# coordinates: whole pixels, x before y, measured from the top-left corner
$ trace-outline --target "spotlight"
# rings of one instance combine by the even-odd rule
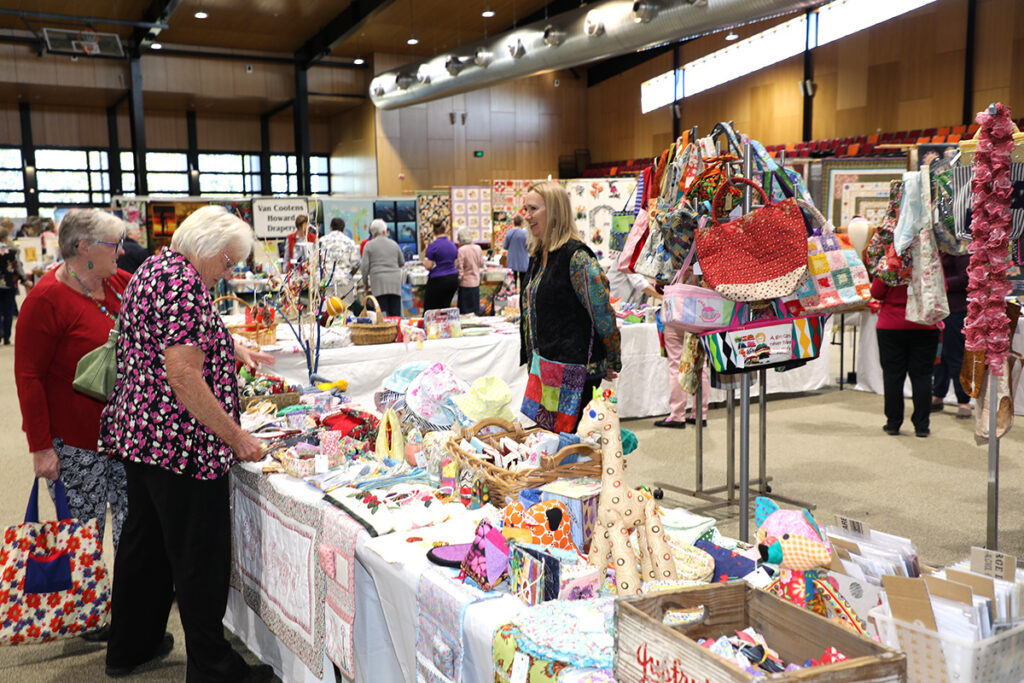
[[[479,67],[485,68],[494,60],[494,55],[490,52],[480,47],[475,53],[473,61]]]
[[[480,15],[484,18],[491,18],[495,16],[495,12],[489,9],[485,9]]]
[[[545,27],[543,34],[543,39],[544,43],[551,47],[557,47],[563,43],[565,38],[565,33],[559,30],[553,25],[549,25]]]
[[[202,10],[199,10],[194,13],[194,17],[197,19],[205,19],[209,17],[208,13]]]
[[[507,47],[511,56],[515,59],[518,59],[525,55],[526,51],[520,39],[516,39],[515,43],[509,43]]]
[[[413,46],[418,44],[419,40],[414,37],[410,37],[407,41],[407,45]]]
[[[159,50],[163,47],[161,43],[157,42],[155,42],[151,44],[151,49],[155,50]]]
[[[419,80],[418,76],[407,73],[400,73],[396,78],[396,84],[401,90],[406,90],[413,85],[420,81]]]
[[[384,96],[385,92],[384,88],[380,84],[373,86],[372,93],[375,97],[379,98]]]
[[[444,67],[452,77],[456,76],[465,68],[466,64],[459,57],[452,55],[446,59]]]
[[[353,64],[356,65],[363,65],[366,61],[362,58],[358,57],[353,60]]]
[[[587,15],[584,28],[585,32],[588,36],[595,37],[604,33],[605,28],[599,17],[593,11]]]
[[[634,15],[633,19],[635,23],[647,23],[651,21],[657,13],[658,9],[657,5],[643,0],[638,0],[633,3],[632,10]]]
[[[733,31],[730,31],[725,38],[726,41],[734,41],[738,39],[739,37],[740,36]]]

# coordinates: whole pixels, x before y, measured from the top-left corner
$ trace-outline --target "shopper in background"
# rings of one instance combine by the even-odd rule
[[[932,370],[939,341],[938,327],[917,324],[906,320],[907,285],[890,286],[877,276],[871,283],[871,296],[881,302],[876,329],[880,363],[883,371],[885,425],[882,430],[891,435],[898,434],[904,418],[904,385],[908,374],[911,382],[913,409],[911,420],[917,437],[927,437],[930,433],[930,411],[932,380]]]
[[[9,219],[5,218],[0,221],[0,328],[2,332],[4,345],[9,345],[14,319],[17,315],[17,306],[16,299],[19,282],[26,287],[26,292],[32,287],[25,275],[19,259],[17,246],[11,241],[10,236],[14,229],[14,223]]]
[[[472,236],[469,230],[461,230],[457,237],[459,244],[456,265],[459,280],[458,303],[460,314],[478,314],[480,306],[480,272],[485,262],[482,249],[479,245],[472,242]]]
[[[601,260],[601,264],[609,283],[611,298],[620,300],[623,307],[638,306],[649,297],[661,300],[661,295],[645,276],[634,273],[625,273],[618,270],[617,265],[617,256]]]
[[[105,527],[107,504],[111,504],[113,546],[117,551],[127,510],[123,465],[97,453],[100,416],[105,404],[73,390],[72,383],[80,358],[105,343],[120,311],[122,294],[131,276],[116,266],[124,235],[124,224],[119,218],[98,209],[72,209],[63,220],[58,244],[64,263],[46,272],[25,298],[17,326],[15,344],[15,376],[24,429],[33,458],[35,475],[55,482],[59,476],[66,489],[72,515],[84,522],[96,518],[101,538]]]
[[[605,379],[614,380],[621,367],[621,340],[609,299],[609,284],[595,255],[582,241],[576,230],[569,197],[564,188],[556,182],[544,181],[532,185],[526,194],[524,211],[529,230],[530,263],[522,293],[521,340],[521,363],[530,366],[534,352],[550,361],[587,365],[587,379],[583,391],[577,421],[595,388]]]
[[[402,270],[405,260],[399,245],[388,237],[386,223],[380,219],[374,219],[369,226],[370,240],[366,245],[362,253],[361,268],[363,281],[380,304],[385,315],[393,317],[401,317],[401,298]]]
[[[517,288],[521,291],[529,264],[530,253],[527,247],[527,235],[522,215],[517,214],[513,219],[513,227],[506,233],[502,247],[507,251],[507,261],[506,266],[513,271],[516,281]]]
[[[434,240],[427,246],[423,259],[424,266],[430,271],[424,295],[424,311],[449,308],[459,286],[459,277],[455,262],[458,255],[458,248],[446,235],[446,226],[441,220],[435,220],[433,227]]]
[[[273,356],[236,345],[214,306],[209,290],[249,254],[255,244],[251,227],[222,207],[210,205],[193,212],[175,231],[169,248],[144,263],[126,288],[117,352],[120,374],[101,420],[101,449],[115,461],[123,461],[127,479],[129,513],[114,564],[110,631],[105,670],[110,677],[128,676],[144,663],[164,656],[173,649],[173,637],[165,632],[171,604],[176,601],[186,639],[188,681],[271,680],[270,666],[250,668],[224,637],[222,624],[229,591],[231,536],[229,471],[238,461],[258,461],[264,456],[261,443],[240,427],[236,360],[254,370],[260,362],[273,362]]]
[[[360,249],[353,239],[344,233],[346,226],[345,221],[339,216],[331,219],[330,227],[331,231],[320,240],[321,260],[321,268],[324,280],[333,290],[334,296],[341,296],[347,304],[352,302],[354,295],[354,280],[360,264]]]
[[[941,360],[934,368],[932,384],[933,393],[932,411],[942,411],[943,401],[948,392],[951,381],[958,404],[957,418],[966,419],[971,417],[970,397],[962,387],[959,380],[965,347],[963,328],[966,316],[969,255],[955,256],[942,253],[942,264],[944,272],[950,313],[943,324]]]
[[[118,267],[121,269],[133,274],[150,255],[148,250],[140,245],[138,240],[141,236],[141,230],[139,226],[133,223],[128,223],[124,244],[124,252],[118,259]]]

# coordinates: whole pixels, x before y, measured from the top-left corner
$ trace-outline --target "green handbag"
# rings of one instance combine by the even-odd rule
[[[109,334],[108,339],[104,344],[84,355],[77,364],[73,387],[77,391],[97,400],[104,402],[108,401],[115,385],[117,374],[116,346],[119,335],[119,328],[120,322],[118,318]]]

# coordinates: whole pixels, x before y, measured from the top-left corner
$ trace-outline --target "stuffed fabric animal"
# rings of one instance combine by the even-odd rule
[[[562,501],[549,500],[532,505],[527,510],[521,502],[517,501],[503,508],[503,523],[505,527],[524,529],[531,531],[531,543],[580,553],[572,539],[572,520],[570,511]]]

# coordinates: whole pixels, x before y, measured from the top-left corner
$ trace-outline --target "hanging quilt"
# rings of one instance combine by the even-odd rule
[[[491,187],[473,186],[452,186],[451,192],[452,237],[456,241],[461,230],[469,230],[473,242],[491,241],[492,210],[491,193]]]

